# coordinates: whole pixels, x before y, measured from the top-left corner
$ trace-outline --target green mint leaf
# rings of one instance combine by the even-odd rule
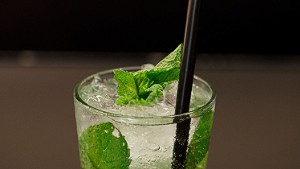
[[[155,69],[147,71],[148,77],[152,80],[154,84],[160,84],[164,87],[168,84],[169,84],[173,82],[178,81],[179,78],[180,68],[175,68],[171,69]]]
[[[185,168],[188,169],[205,169],[206,165],[209,143],[211,132],[211,128],[213,120],[213,114],[212,110],[207,112],[203,113],[201,117],[195,130],[194,134],[190,143],[188,146],[188,150],[185,164]]]
[[[103,123],[96,125],[91,126],[84,131],[81,135],[79,139],[80,151],[81,161],[81,165],[83,169],[116,169],[114,168],[123,169],[128,169],[131,162],[130,158],[130,151],[127,143],[124,136],[120,132],[117,128],[114,127],[112,123],[108,122],[107,123]]]
[[[133,104],[140,105],[148,105],[155,104],[159,98],[163,95],[163,91],[165,86],[173,82],[178,81],[179,77],[181,56],[182,54],[182,43],[177,48],[161,61],[151,70],[141,70],[134,73],[129,72],[120,70],[114,70],[115,75],[115,79],[118,84],[118,93],[119,97],[116,102],[116,104],[121,105]]]
[[[150,103],[154,102],[163,95],[163,91],[164,87],[163,89],[162,85],[158,84],[156,84],[152,85],[150,88],[149,87],[147,91],[149,91],[150,92],[146,100],[149,104]]]
[[[148,70],[142,70],[134,73],[134,77],[138,90],[138,92],[139,98],[146,99],[148,96],[149,94],[148,87],[149,89],[154,82],[153,80],[148,77]]]
[[[139,98],[138,93],[138,91],[133,74],[134,73],[126,71],[120,70],[114,70],[114,79],[117,81],[118,85],[118,92],[119,96],[120,96],[116,102],[118,104],[123,105],[130,103],[131,100],[134,100]]]
[[[178,69],[180,68],[180,64],[181,60],[182,52],[183,45],[181,43],[178,47],[165,58],[156,65],[154,69],[169,69],[178,68]]]

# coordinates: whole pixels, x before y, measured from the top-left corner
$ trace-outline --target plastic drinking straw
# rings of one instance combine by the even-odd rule
[[[196,46],[196,36],[198,28],[199,13],[201,5],[199,0],[189,0],[188,5],[187,15],[185,29],[183,49],[182,60],[181,64],[177,95],[175,115],[179,115],[185,113],[189,111],[190,100],[193,81],[194,71],[195,68],[196,54],[195,50]],[[177,123],[176,134],[176,138],[174,144],[173,156],[172,169],[182,169],[184,166],[184,162],[186,158],[186,154],[188,142],[189,133],[190,125],[190,118],[187,120],[182,121],[184,122]]]

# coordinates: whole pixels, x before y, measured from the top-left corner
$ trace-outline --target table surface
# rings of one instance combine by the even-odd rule
[[[293,169],[300,168],[300,137],[299,133],[300,125],[300,108],[299,104],[300,92],[300,56],[275,57],[259,55],[231,55],[203,54],[198,57],[196,65],[196,74],[207,80],[217,90],[217,102],[209,155],[208,169]],[[19,168],[62,169],[70,168],[75,169],[80,168],[72,94],[74,85],[86,76],[98,71],[118,67],[140,65],[144,63],[156,63],[165,55],[161,53],[144,53],[134,54],[130,53],[52,52],[23,51],[17,52],[11,51],[9,52],[0,52],[0,103],[1,107],[0,118],[0,132],[1,136],[0,143],[1,150],[0,161],[0,168],[12,169]]]

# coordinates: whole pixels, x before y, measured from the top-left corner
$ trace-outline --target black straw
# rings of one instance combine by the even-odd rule
[[[185,113],[189,111],[190,100],[193,81],[194,70],[195,68],[196,54],[195,50],[196,46],[196,40],[197,36],[196,36],[198,29],[199,12],[201,7],[200,0],[189,0],[185,29],[183,49],[181,67],[180,71],[180,75],[178,87],[176,104],[175,115],[179,115]],[[188,144],[189,131],[190,127],[190,118],[187,120],[182,121],[184,122],[177,123],[176,138],[174,144],[173,156],[172,169],[182,169],[184,166],[184,162],[186,157],[186,153]]]

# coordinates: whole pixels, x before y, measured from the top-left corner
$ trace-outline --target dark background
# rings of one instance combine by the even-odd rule
[[[147,52],[151,51],[168,52],[176,47],[183,39],[187,0],[149,0],[145,1],[137,0],[111,0],[107,1],[99,0],[76,1],[70,0],[43,0],[0,0],[0,50],[57,50],[80,51],[94,51]],[[300,54],[299,43],[300,36],[299,31],[299,1],[295,0],[205,0],[200,21],[202,26],[199,35],[199,46],[198,51],[202,53],[244,53],[277,54]]]
[[[0,169],[80,169],[79,155],[72,93],[75,84],[92,73],[118,67],[133,66],[149,63],[156,64],[178,45],[183,38],[187,1],[155,0],[87,0],[83,1],[67,0],[0,0],[0,165]],[[199,36],[198,52],[202,52],[197,56],[195,73],[206,80],[217,90],[217,101],[209,153],[208,169],[300,169],[300,163],[300,122],[300,108],[299,104],[300,92],[300,51],[299,0],[205,0],[200,21],[202,26]]]

